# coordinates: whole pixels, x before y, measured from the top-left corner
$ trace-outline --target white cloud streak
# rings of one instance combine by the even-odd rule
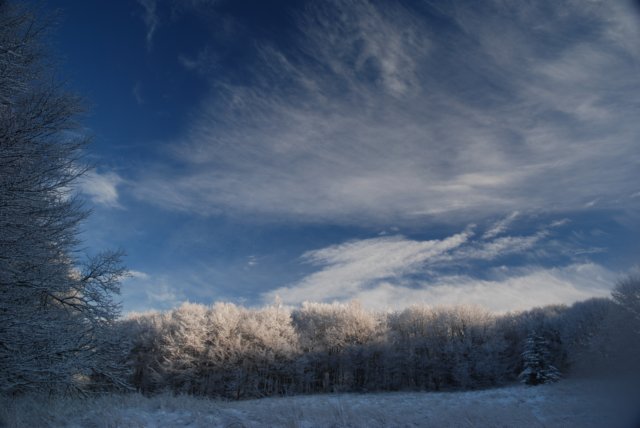
[[[187,301],[186,295],[175,278],[171,278],[165,275],[152,275],[139,271],[131,271],[130,277],[124,280],[121,289],[124,305],[124,314],[136,311],[161,310],[167,310],[176,307],[183,302]]]
[[[518,216],[519,212],[515,211],[508,216],[502,219],[497,222],[488,230],[483,234],[483,239],[490,239],[495,237],[505,232],[508,228]]]
[[[490,280],[464,276],[449,276],[441,277],[432,282],[425,282],[412,286],[389,282],[382,282],[371,288],[357,291],[350,296],[368,307],[380,309],[399,309],[415,304],[425,304],[433,306],[452,306],[464,304],[478,305],[497,313],[525,310],[541,306],[556,304],[569,304],[595,297],[608,297],[616,277],[612,272],[597,264],[585,263],[552,268],[532,267],[505,272]]]
[[[144,13],[142,17],[144,21],[146,28],[146,42],[148,50],[151,50],[153,45],[153,38],[159,24],[159,18],[157,12],[157,0],[137,0],[139,4],[143,7]]]
[[[146,280],[150,278],[150,275],[144,272],[135,270],[129,270],[128,272],[130,277],[133,278],[144,280]]]
[[[142,95],[142,89],[141,84],[142,83],[138,82],[133,86],[132,90],[132,94],[137,104],[140,105],[144,104],[145,101]]]
[[[316,301],[339,299],[347,299],[357,290],[372,282],[399,277],[420,271],[426,261],[442,255],[463,244],[469,237],[469,233],[461,233],[443,240],[417,241],[409,240],[400,236],[377,238],[352,242],[305,253],[303,258],[315,264],[326,265],[323,269],[310,275],[294,286],[277,289],[269,293],[268,301],[274,299],[270,296],[279,295],[284,298],[285,303],[300,302],[305,300]]]
[[[469,230],[440,240],[418,241],[396,236],[357,240],[304,253],[302,259],[321,268],[294,284],[269,291],[263,295],[264,301],[272,301],[277,295],[287,304],[299,304],[305,301],[328,301],[357,299],[370,306],[381,307],[386,306],[397,307],[419,301],[435,304],[477,303],[494,310],[508,310],[554,303],[567,303],[584,298],[608,294],[612,276],[605,268],[589,263],[573,263],[559,268],[543,268],[536,265],[513,269],[490,267],[488,278],[476,278],[463,273],[450,274],[451,270],[459,273],[475,263],[487,263],[492,266],[509,256],[533,253],[544,247],[549,232],[541,231],[527,236],[505,236],[487,240],[484,235],[479,239]]]
[[[80,190],[91,199],[94,203],[113,208],[122,208],[119,202],[118,186],[125,181],[117,174],[113,172],[109,172],[101,174],[95,171],[89,171],[79,180]]]
[[[639,38],[638,29],[630,22],[637,17],[621,2],[566,2],[454,4],[439,8],[440,24],[425,19],[395,3],[370,3],[366,1],[337,1],[313,5],[299,20],[302,34],[297,45],[284,49],[264,43],[260,45],[254,79],[245,86],[216,81],[184,138],[171,144],[172,152],[183,166],[178,170],[157,165],[138,178],[136,196],[167,208],[202,214],[234,213],[256,218],[308,222],[357,223],[409,221],[426,217],[449,221],[465,221],[512,212],[582,210],[590,201],[598,200],[598,207],[622,209],[635,191],[640,170],[638,99],[629,96],[639,85],[640,45],[628,42]],[[487,240],[502,233],[508,222],[488,234]]]

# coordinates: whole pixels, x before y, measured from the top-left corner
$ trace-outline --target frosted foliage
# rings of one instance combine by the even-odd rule
[[[302,348],[307,352],[320,351],[338,352],[351,345],[362,345],[372,341],[376,333],[377,321],[375,315],[366,311],[356,302],[345,304],[336,303],[330,304],[305,302],[300,309],[293,312],[293,320],[298,329],[302,333],[300,339]]]
[[[131,359],[134,366],[134,384],[146,391],[160,390],[168,386],[177,391],[200,394],[239,397],[283,392],[283,386],[279,379],[280,373],[297,351],[297,337],[287,311],[276,307],[269,307],[258,310],[250,310],[228,303],[218,303],[211,307],[188,303],[169,313],[141,315],[132,317],[124,323],[134,339]]]
[[[469,387],[496,384],[504,375],[499,362],[499,354],[507,346],[496,326],[496,320],[494,316],[480,308],[464,306],[460,307],[431,309],[423,307],[413,306],[390,318],[390,326],[398,354],[398,359],[414,355],[419,364],[409,365],[409,378],[416,382],[416,386],[438,389],[452,384],[461,387]]]
[[[531,374],[540,384],[549,381],[561,372],[567,372],[582,361],[591,361],[594,339],[602,328],[613,303],[604,299],[594,299],[571,307],[555,306],[499,316],[476,307],[442,307],[414,306],[399,312],[370,312],[356,303],[305,303],[300,308],[290,309],[274,306],[258,309],[245,308],[228,303],[206,306],[188,303],[170,312],[133,315],[119,325],[133,343],[128,360],[133,370],[132,383],[144,393],[160,392],[168,388],[176,392],[238,399],[283,394],[326,392],[399,390],[405,389],[440,390],[484,388],[516,381],[521,373]],[[539,336],[545,340],[539,343],[530,338]]]
[[[39,41],[43,29],[33,15],[20,7],[1,0],[0,5],[0,326],[0,392],[13,393],[28,390],[65,390],[80,388],[91,379],[94,385],[120,383],[118,362],[122,357],[110,345],[117,340],[112,323],[118,313],[118,306],[111,297],[118,292],[118,281],[123,275],[119,253],[105,253],[80,264],[76,258],[78,226],[87,213],[73,194],[73,185],[86,170],[80,157],[86,140],[77,129],[74,118],[79,111],[79,101],[55,83]]]
[[[612,294],[614,300],[635,318],[638,329],[638,333],[640,334],[640,273],[634,273],[623,279],[617,284]]]

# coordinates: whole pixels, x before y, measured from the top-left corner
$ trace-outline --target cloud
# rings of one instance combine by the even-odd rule
[[[171,162],[151,165],[137,178],[136,197],[166,208],[205,215],[228,214],[248,218],[345,224],[410,222],[419,219],[466,222],[515,212],[584,210],[596,199],[599,207],[625,209],[636,189],[640,124],[635,117],[639,102],[629,95],[640,83],[637,66],[640,62],[638,31],[622,2],[576,2],[572,1],[521,3],[483,2],[482,7],[468,2],[441,6],[426,13],[397,4],[339,0],[310,6],[298,19],[300,37],[286,49],[266,40],[258,44],[245,83],[212,75],[211,94],[199,107],[183,137],[169,143]],[[487,234],[487,240],[502,233],[508,221]]]
[[[493,260],[503,255],[517,253],[522,253],[533,248],[546,236],[546,232],[542,231],[530,236],[509,236],[497,238],[489,242],[479,242],[471,243],[466,247],[460,249],[453,254],[453,259],[458,260]]]
[[[552,222],[549,226],[549,227],[554,228],[561,227],[571,222],[571,220],[567,218],[563,218],[563,219],[556,220]]]
[[[187,300],[186,294],[175,278],[171,278],[165,275],[151,275],[144,272],[136,271],[131,271],[130,277],[124,280],[121,287],[121,292],[124,304],[124,312],[127,313],[135,311],[162,310],[167,310],[176,307],[181,303]]]
[[[79,183],[81,191],[91,199],[94,203],[113,208],[121,208],[118,198],[118,186],[125,181],[117,174],[113,172],[109,172],[101,174],[95,171],[88,171],[81,179]]]
[[[251,268],[257,266],[259,263],[257,257],[253,255],[251,255],[247,258],[246,267],[247,268]]]
[[[137,0],[140,5],[144,8],[144,13],[143,18],[146,28],[146,41],[148,50],[151,50],[153,43],[153,38],[159,24],[159,18],[157,12],[157,0]]]
[[[519,213],[518,211],[514,211],[513,213],[497,222],[488,230],[483,234],[483,239],[490,239],[503,233],[504,233],[514,220],[518,217]]]
[[[616,277],[612,272],[597,264],[586,263],[550,268],[534,267],[512,270],[500,273],[491,279],[481,279],[468,276],[443,276],[432,282],[423,282],[417,285],[408,286],[401,283],[382,282],[371,288],[360,290],[354,293],[350,297],[359,301],[367,307],[379,309],[402,308],[415,304],[454,306],[464,304],[478,305],[495,312],[521,311],[534,307],[555,304],[568,304],[594,297],[608,297]]]
[[[207,77],[216,70],[218,59],[215,53],[208,46],[200,50],[194,58],[184,54],[179,55],[178,60],[181,65],[188,71],[192,71],[202,76]]]
[[[138,105],[142,105],[145,101],[142,95],[142,92],[141,83],[137,81],[132,90],[132,94]]]
[[[494,310],[506,310],[552,303],[564,303],[581,298],[603,295],[611,284],[611,274],[597,265],[573,263],[561,268],[544,268],[537,265],[508,269],[499,263],[507,257],[517,255],[525,264],[527,254],[536,254],[541,258],[553,259],[568,251],[565,247],[553,248],[548,245],[549,232],[544,230],[523,236],[504,236],[488,240],[484,236],[475,239],[471,229],[440,240],[417,241],[399,235],[351,241],[304,253],[301,259],[320,268],[294,284],[269,291],[263,295],[264,301],[271,301],[278,295],[284,303],[297,304],[307,301],[359,300],[377,307],[407,305],[414,301],[426,301],[447,304],[475,301]],[[583,282],[586,271],[599,273]],[[538,279],[541,284],[533,286]]]
[[[144,272],[140,271],[133,270],[129,270],[128,272],[130,277],[133,278],[145,280],[150,278],[150,275]]]
[[[471,225],[464,231],[442,239],[421,241],[397,235],[350,241],[307,252],[302,257],[303,261],[319,268],[295,283],[266,292],[262,296],[264,302],[272,301],[276,295],[286,304],[297,305],[305,301],[345,301],[355,299],[369,307],[378,309],[401,308],[417,303],[436,305],[478,304],[494,311],[521,310],[543,305],[569,303],[593,297],[608,296],[616,278],[611,271],[600,265],[572,255],[585,255],[584,249],[556,241],[552,229],[557,226],[556,222],[540,227],[538,231],[527,235],[510,235],[488,238],[486,233],[476,236]],[[510,267],[505,266],[515,256],[519,260]],[[487,230],[495,230],[495,225]]]
[[[406,275],[420,271],[423,263],[430,259],[435,258],[459,246],[469,238],[469,233],[461,233],[442,240],[415,241],[399,236],[376,238],[351,242],[305,253],[303,258],[311,263],[325,265],[323,269],[310,275],[292,287],[284,287],[268,293],[267,300],[273,300],[271,296],[276,295],[283,297],[286,303],[300,302],[305,300],[316,301],[339,299],[348,299],[354,292],[372,282]]]

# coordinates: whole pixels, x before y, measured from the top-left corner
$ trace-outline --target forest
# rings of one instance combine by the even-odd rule
[[[129,367],[131,386],[146,394],[169,390],[174,392],[235,399],[260,397],[278,394],[303,394],[323,392],[350,392],[420,390],[442,391],[489,388],[519,381],[533,385],[556,381],[565,376],[592,376],[632,370],[634,351],[639,350],[638,334],[630,326],[639,324],[630,311],[620,310],[623,297],[616,293],[620,303],[607,299],[593,299],[567,306],[550,306],[523,312],[496,315],[476,307],[431,308],[426,306],[413,306],[401,311],[380,313],[365,310],[356,303],[304,303],[301,308],[289,309],[273,306],[257,309],[248,309],[228,303],[218,303],[210,307],[188,303],[170,312],[132,315],[120,323],[122,342],[129,344],[123,355],[123,364]],[[633,284],[636,293],[640,287],[636,277]]]

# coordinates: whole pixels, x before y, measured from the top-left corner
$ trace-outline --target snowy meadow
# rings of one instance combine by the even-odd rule
[[[449,393],[421,392],[400,392],[365,394],[331,394],[257,399],[242,401],[224,401],[181,395],[163,394],[147,397],[138,394],[120,395],[108,395],[83,400],[71,398],[18,398],[5,403],[0,413],[6,427],[196,427],[281,427],[285,428],[322,427],[544,427],[621,428],[634,427],[638,420],[637,403],[621,383],[599,380],[573,380],[539,387],[515,386],[487,390]]]

